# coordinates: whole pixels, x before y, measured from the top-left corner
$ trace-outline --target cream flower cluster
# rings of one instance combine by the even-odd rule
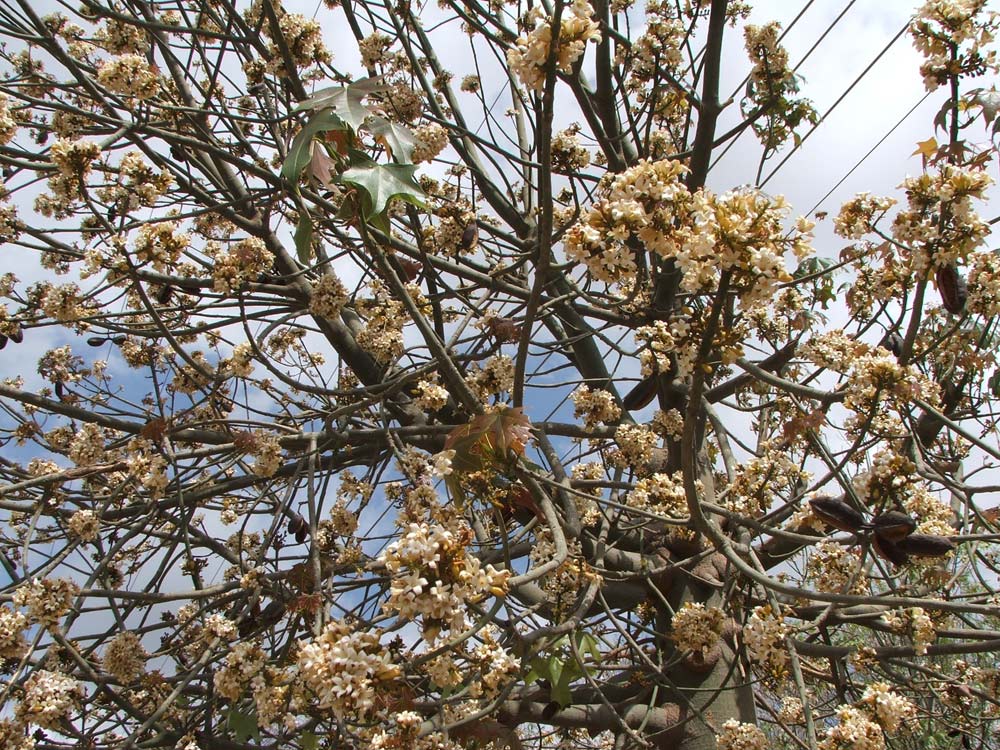
[[[807,570],[817,589],[822,592],[857,594],[865,594],[868,588],[868,578],[861,566],[861,560],[856,550],[849,550],[833,541],[824,541],[816,546],[807,563]]]
[[[920,69],[927,90],[932,91],[955,76],[979,76],[990,70],[997,70],[996,51],[988,48],[1000,23],[997,12],[988,9],[989,0],[928,0],[917,12],[910,28],[914,45],[925,59]]]
[[[0,607],[0,659],[20,659],[27,653],[28,645],[23,634],[28,625],[28,618],[23,614],[9,607]]]
[[[226,656],[223,666],[214,675],[214,688],[219,695],[226,699],[235,701],[240,698],[246,688],[250,685],[251,681],[264,667],[266,663],[266,655],[258,643],[246,641],[234,645]]]
[[[116,636],[107,647],[104,652],[103,663],[105,670],[111,674],[123,684],[130,684],[141,676],[144,672],[148,655],[142,644],[139,636],[130,631],[123,631]]]
[[[545,81],[546,67],[550,53],[553,35],[553,19],[545,15],[541,6],[535,6],[527,15],[525,25],[529,30],[517,39],[515,47],[508,51],[507,60],[511,69],[529,89],[540,91]],[[594,9],[587,0],[574,0],[572,5],[564,10],[561,18],[556,55],[556,65],[561,72],[569,73],[576,62],[583,55],[587,41],[599,41],[601,37],[599,24],[592,20]]]
[[[327,625],[321,635],[314,640],[300,643],[297,661],[299,673],[305,684],[316,696],[318,708],[329,710],[339,719],[355,719],[367,717],[375,706],[378,694],[403,673],[400,666],[395,663],[387,650],[380,642],[380,633],[376,631],[358,631],[343,621],[333,621]]]
[[[161,91],[161,81],[157,69],[148,62],[145,56],[137,54],[124,54],[102,61],[97,67],[97,81],[110,92],[132,97],[141,101],[154,97]]]
[[[582,417],[587,427],[593,427],[602,423],[611,424],[617,422],[621,415],[621,410],[611,393],[603,389],[597,389],[591,390],[587,385],[582,385],[572,392],[570,397],[574,404],[574,416],[578,419]]]
[[[908,206],[895,217],[892,228],[895,239],[909,246],[912,254],[912,267],[918,278],[922,278],[933,269],[965,261],[969,254],[984,242],[990,231],[989,227],[972,208],[972,198],[982,200],[993,180],[984,170],[944,164],[937,171],[906,179],[901,186],[906,192]]]
[[[895,692],[885,683],[878,682],[868,686],[859,701],[854,705],[840,705],[837,710],[838,723],[828,730],[818,746],[819,750],[885,750],[885,733],[894,734],[917,717],[916,707],[905,697]]]
[[[785,639],[792,628],[774,610],[770,605],[762,605],[754,608],[742,629],[742,638],[747,654],[752,661],[760,665],[772,675],[778,675],[784,672],[788,657]]]
[[[933,380],[910,366],[903,366],[887,350],[878,349],[858,357],[853,362],[845,388],[844,407],[854,412],[844,425],[852,432],[865,428],[872,434],[890,438],[898,437],[903,431],[901,415],[908,414],[914,399],[921,399],[936,407],[940,402],[940,388]]]
[[[46,729],[58,730],[62,721],[67,720],[71,711],[76,708],[83,694],[82,686],[75,678],[61,672],[45,670],[38,670],[30,675],[24,686],[24,694],[20,703],[16,708],[16,715],[22,722],[31,723]]]
[[[206,246],[206,251],[215,259],[212,271],[214,291],[225,294],[240,290],[247,283],[254,280],[261,274],[270,271],[274,262],[274,257],[262,239],[254,237],[239,240],[226,250],[214,242]]]
[[[448,143],[448,131],[438,123],[428,123],[417,128],[414,132],[414,146],[411,161],[415,164],[433,161],[444,149]]]
[[[564,237],[566,257],[585,265],[592,279],[608,283],[634,283],[636,264],[634,254],[636,245],[674,262],[682,273],[681,288],[692,295],[716,292],[722,273],[730,274],[730,289],[736,292],[744,309],[768,301],[780,283],[791,280],[782,260],[786,250],[805,258],[810,252],[811,224],[801,221],[790,234],[783,225],[788,210],[783,198],[770,196],[749,188],[718,194],[703,189],[691,195],[682,179],[687,169],[677,161],[665,160],[652,162],[644,161],[614,177],[604,195]]]
[[[934,534],[947,536],[953,533],[953,513],[949,505],[937,498],[926,485],[925,481],[916,473],[916,466],[907,458],[890,449],[883,449],[872,456],[870,469],[856,475],[852,480],[853,487],[860,500],[870,507],[882,510],[899,507],[918,521],[917,533]]]
[[[477,558],[467,553],[466,546],[471,539],[471,531],[463,521],[454,520],[449,527],[439,524],[409,523],[400,537],[383,551],[376,560],[392,575],[389,597],[383,607],[386,612],[393,613],[406,620],[422,618],[425,636],[433,641],[442,627],[457,632],[466,626],[466,607],[487,597],[504,595],[510,571],[498,570],[491,565],[483,566]]]
[[[933,621],[925,610],[921,607],[913,607],[908,609],[898,610],[893,610],[884,614],[883,619],[890,628],[899,633],[909,635],[913,642],[914,650],[917,655],[926,655],[929,646],[937,639],[937,631]]]
[[[673,615],[671,623],[671,638],[680,650],[698,653],[705,655],[717,644],[721,637],[726,618],[722,610],[715,607],[707,607],[699,602],[687,602]]]
[[[654,512],[673,518],[685,518],[688,514],[686,496],[683,486],[681,472],[677,472],[673,475],[662,473],[654,473],[650,476],[638,480],[627,498],[628,507]]]
[[[742,723],[734,719],[729,719],[722,726],[722,730],[717,739],[717,750],[767,750],[770,746],[766,736],[762,730],[754,724]]]
[[[313,284],[312,293],[309,304],[309,310],[311,314],[335,320],[349,300],[349,293],[341,280],[332,270],[328,270]]]
[[[71,610],[74,599],[79,592],[79,588],[72,580],[60,578],[41,578],[22,585],[16,589],[13,597],[14,605],[27,608],[30,621],[52,628],[56,626],[61,618]]]

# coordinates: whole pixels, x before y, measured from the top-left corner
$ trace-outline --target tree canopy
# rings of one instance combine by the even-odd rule
[[[928,0],[907,25],[927,91],[941,105],[917,147],[924,168],[891,195],[860,194],[828,217],[766,190],[764,173],[823,124],[773,23],[749,23],[750,5],[732,0],[527,2],[331,0],[315,9],[272,0],[82,0],[72,3],[7,0],[0,9],[0,224],[0,349],[12,376],[0,382],[0,687],[0,748],[138,750],[585,748],[878,750],[882,748],[996,748],[1000,708],[997,471],[999,255],[989,248],[991,174],[997,167],[996,15],[983,0]],[[736,142],[759,160],[753,184],[723,185],[711,168]],[[737,57],[747,77],[732,98],[720,83]]]

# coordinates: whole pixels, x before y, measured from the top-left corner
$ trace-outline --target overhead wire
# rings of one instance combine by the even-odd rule
[[[909,20],[896,35],[892,38],[819,119],[802,137],[793,148],[765,178],[759,183],[758,187],[763,188],[802,146],[802,145],[816,130],[837,108],[844,100],[909,28]]]

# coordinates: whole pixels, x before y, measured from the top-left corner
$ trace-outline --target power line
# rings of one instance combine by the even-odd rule
[[[858,160],[806,214],[811,214],[815,211],[860,167],[903,123],[907,119],[927,100],[931,92],[927,92],[890,129],[871,147],[865,155]]]
[[[908,21],[838,98],[828,110],[781,161],[757,187],[764,187],[794,154],[800,149],[802,145],[840,104],[872,69],[892,46],[899,40],[909,27]]]

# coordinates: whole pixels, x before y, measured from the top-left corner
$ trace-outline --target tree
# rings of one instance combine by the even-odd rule
[[[925,171],[904,181],[901,199],[860,194],[831,223],[844,242],[813,248],[814,223],[759,187],[707,187],[713,158],[747,132],[758,137],[761,166],[799,144],[821,120],[802,92],[775,24],[749,25],[744,2],[476,4],[335,0],[311,18],[275,1],[87,0],[44,16],[30,0],[13,0],[1,10],[0,158],[4,179],[0,237],[17,271],[1,277],[0,347],[22,375],[3,381],[0,562],[6,575],[0,618],[4,748],[470,748],[474,747],[757,748],[995,747],[1000,684],[996,549],[996,359],[1000,258],[986,247],[991,225],[978,215],[991,183],[999,94],[979,84],[998,70],[991,43],[999,21],[982,0],[929,1],[908,29],[925,62],[920,74],[944,104],[920,147]],[[744,48],[750,71],[737,102],[722,100],[723,51]],[[367,74],[352,72],[353,44],[329,42],[350,31]],[[463,58],[471,73],[456,82],[446,60]]]

